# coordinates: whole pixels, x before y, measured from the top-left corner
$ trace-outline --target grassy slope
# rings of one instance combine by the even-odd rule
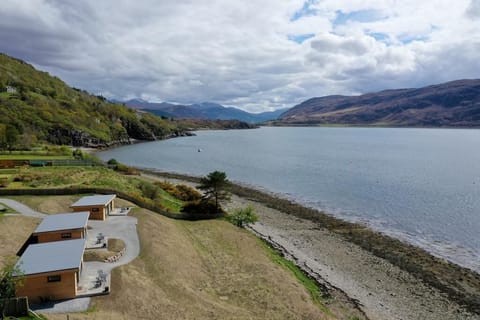
[[[76,319],[248,319],[334,319],[325,315],[318,306],[313,303],[308,293],[289,272],[271,261],[267,253],[254,236],[223,221],[208,221],[196,222],[174,221],[141,209],[134,214],[139,220],[138,228],[141,242],[141,256],[133,262],[114,271],[112,279],[112,292],[109,296],[94,298],[95,311],[87,314],[75,315]],[[53,319],[64,319],[64,315],[49,317]]]
[[[309,293],[287,266],[253,235],[226,222],[217,220],[193,222],[172,220],[143,209],[136,209],[134,215],[139,219],[138,230],[141,243],[141,255],[131,263],[114,270],[112,277],[112,293],[107,296],[94,298],[90,312],[75,314],[74,319],[297,319],[353,319],[350,312],[330,301],[313,301]],[[0,217],[0,240],[7,245],[2,247],[1,256],[14,253],[36,225],[37,219],[16,216],[12,217]],[[75,196],[17,197],[26,203],[51,213],[68,211],[68,205]],[[65,315],[48,315],[48,319],[65,319]],[[331,311],[325,311],[326,307],[321,303],[326,303]]]
[[[70,132],[82,132],[93,138],[98,142],[106,142],[124,140],[129,136],[138,139],[152,139],[152,136],[165,137],[179,130],[177,123],[146,113],[140,114],[122,105],[110,103],[102,97],[91,95],[84,91],[67,86],[63,81],[44,72],[36,70],[32,65],[0,53],[0,124],[8,124],[14,126],[28,137],[23,141],[47,141],[57,144],[71,144]],[[4,92],[7,86],[15,87],[16,93],[11,94]]]

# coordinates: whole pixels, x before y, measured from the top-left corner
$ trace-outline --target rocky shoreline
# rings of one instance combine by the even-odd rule
[[[292,260],[324,288],[332,292],[341,291],[370,319],[480,319],[480,275],[468,269],[463,268],[431,255],[425,251],[361,226],[340,220],[326,214],[248,187],[233,185],[232,190],[233,196],[225,208],[229,209],[252,205],[260,217],[259,222],[252,226],[252,231],[286,256]],[[176,182],[195,184],[198,178],[183,175],[146,171],[143,173]]]

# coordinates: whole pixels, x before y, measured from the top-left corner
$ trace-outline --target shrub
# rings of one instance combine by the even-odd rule
[[[0,188],[6,188],[8,185],[8,178],[0,178]]]
[[[185,204],[182,208],[181,212],[188,215],[190,219],[203,219],[209,217],[213,217],[220,216],[224,215],[224,211],[221,207],[217,209],[217,207],[213,201],[209,201],[202,199],[203,200],[192,201]]]
[[[114,169],[115,171],[120,172],[124,174],[131,175],[139,175],[139,171],[135,168],[119,163],[114,167]]]
[[[72,154],[75,159],[83,159],[84,157],[83,153],[80,149],[77,149],[73,150]]]
[[[175,196],[179,199],[183,201],[193,201],[201,199],[202,196],[200,192],[199,192],[194,188],[186,185],[181,184],[177,185],[176,184],[177,193]]]
[[[249,207],[243,208],[235,209],[233,213],[228,215],[227,218],[230,222],[238,227],[242,228],[248,224],[256,222],[258,220],[258,216],[256,215],[252,206],[247,206]]]
[[[108,166],[109,165],[115,166],[119,164],[119,162],[115,159],[113,158],[107,161]]]
[[[155,184],[164,190],[169,194],[178,199],[184,201],[191,201],[200,200],[202,197],[201,193],[196,190],[196,189],[183,184],[179,184],[175,185],[167,181],[162,181],[160,182],[155,182]]]
[[[139,185],[139,189],[142,191],[142,195],[145,197],[150,199],[153,200],[158,197],[158,187],[151,183],[146,181],[142,181]]]
[[[184,201],[191,201],[200,200],[202,196],[196,189],[182,184],[175,185],[167,181],[160,182],[155,182],[155,184],[161,188],[166,192],[178,199]]]
[[[171,195],[175,196],[176,190],[176,189],[175,185],[167,181],[158,181],[154,183],[154,184],[158,186],[166,192],[170,194]]]

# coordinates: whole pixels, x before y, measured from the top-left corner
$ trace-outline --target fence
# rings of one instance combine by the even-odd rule
[[[27,297],[18,297],[20,298],[16,298],[4,299],[0,300],[0,304],[3,308],[4,312],[3,312],[5,316],[13,316],[15,317],[28,316],[28,312],[29,308],[28,299]]]
[[[90,160],[74,159],[66,159],[48,160],[38,159],[24,160],[20,160],[2,159],[0,162],[0,169],[9,168],[13,168],[25,166],[41,167],[46,166],[98,166],[103,164],[95,162]]]

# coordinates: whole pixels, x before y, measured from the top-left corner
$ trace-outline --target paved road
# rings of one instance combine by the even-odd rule
[[[132,261],[139,255],[140,249],[138,234],[136,229],[137,219],[129,216],[110,216],[104,221],[89,220],[88,225],[93,228],[88,231],[96,234],[101,233],[107,238],[114,238],[121,239],[125,242],[126,250],[123,256],[117,261],[113,263],[93,262],[85,262],[82,274],[89,275],[96,275],[98,270],[102,270],[110,275],[112,269],[119,266],[126,264]],[[79,312],[87,310],[90,303],[90,297],[83,297],[74,299],[49,303],[41,305],[31,305],[32,309],[38,312],[45,313],[58,313]],[[45,214],[32,210],[31,208],[14,200],[8,199],[0,198],[0,202],[6,205],[24,215],[34,217],[44,217]]]

